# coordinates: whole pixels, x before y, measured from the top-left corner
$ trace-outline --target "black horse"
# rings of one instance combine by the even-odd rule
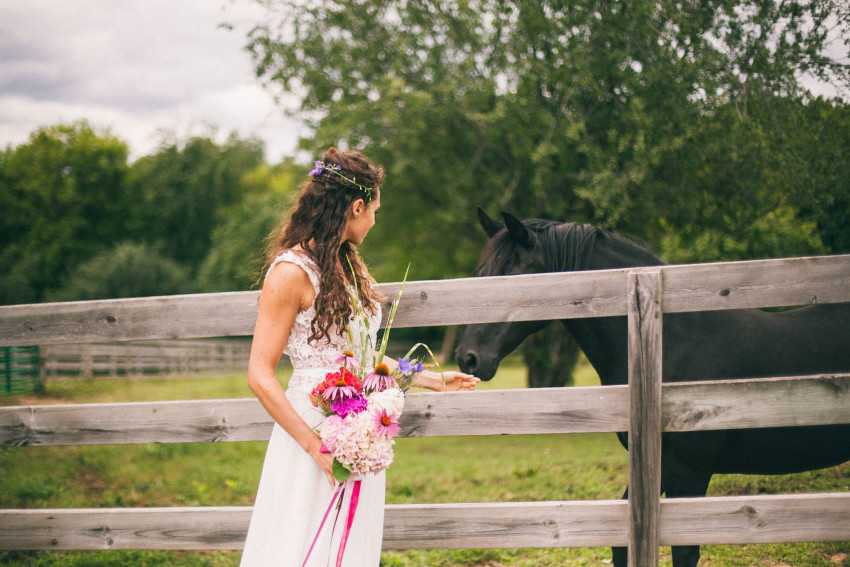
[[[665,314],[663,318],[663,381],[684,381],[802,375],[850,371],[850,304],[816,305],[780,312],[767,312],[755,309]],[[850,425],[730,430],[662,434],[662,492],[668,497],[704,496],[714,473],[785,474],[834,466],[850,460]],[[661,265],[665,264],[644,247],[622,237],[590,225],[539,220],[522,221],[504,212],[505,226],[478,210],[479,221],[490,238],[482,257],[480,276],[488,276]],[[599,375],[602,385],[627,384],[627,322],[625,316],[566,320],[562,321]],[[500,360],[520,344],[526,336],[549,324],[550,320],[468,325],[455,353],[460,369],[486,380],[493,378]],[[673,547],[674,567],[694,567],[699,559],[699,546]],[[626,548],[613,548],[615,566],[626,566]],[[626,434],[619,433],[620,441],[627,447]]]

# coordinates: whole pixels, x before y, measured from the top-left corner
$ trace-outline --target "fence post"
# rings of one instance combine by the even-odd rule
[[[12,347],[3,347],[4,357],[5,378],[6,392],[11,394],[12,388],[12,364],[11,353]]]
[[[661,400],[662,352],[662,272],[660,268],[653,270],[635,270],[628,273],[628,333],[629,348],[628,363],[630,400],[628,506],[629,512],[628,561],[629,567],[658,567],[658,555],[661,473]]]
[[[87,343],[83,345],[81,372],[82,370],[82,376],[86,378],[93,378],[93,371],[92,364],[93,360],[92,351],[92,343]]]

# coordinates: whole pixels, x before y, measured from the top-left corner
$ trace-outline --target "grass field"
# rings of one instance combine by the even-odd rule
[[[65,447],[0,448],[0,508],[45,508],[252,505],[266,446],[263,442]],[[613,434],[398,439],[395,462],[388,472],[388,503],[475,502],[618,499],[627,481],[627,455]],[[50,382],[44,394],[0,397],[0,404],[13,405],[250,397],[243,375],[211,378],[190,377],[134,380],[71,380]],[[483,567],[588,565],[610,565],[610,550],[606,548],[562,549],[455,550],[384,552],[383,566],[478,566]],[[62,567],[103,566],[237,566],[239,552],[109,552],[0,552],[0,565],[28,567],[54,565]],[[701,566],[850,566],[850,542],[735,546],[704,546]],[[850,464],[797,475],[773,476],[721,475],[713,479],[709,495],[850,491]],[[482,388],[514,388],[525,386],[524,370],[518,366],[503,367],[498,378]],[[577,376],[577,385],[598,384],[591,368],[583,366]],[[669,548],[662,548],[662,565],[670,565]]]

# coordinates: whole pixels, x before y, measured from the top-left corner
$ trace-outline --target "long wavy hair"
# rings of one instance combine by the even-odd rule
[[[370,204],[370,197],[374,199],[384,178],[384,169],[368,160],[361,152],[353,151],[339,153],[335,148],[330,148],[321,159],[326,164],[339,166],[341,175],[373,190],[369,196],[361,188],[337,175],[326,173],[313,176],[300,186],[300,197],[291,212],[269,236],[264,270],[283,252],[299,244],[319,267],[320,289],[315,300],[316,314],[311,323],[311,341],[329,339],[332,327],[341,335],[353,312],[347,287],[356,281],[360,302],[368,312],[373,313],[383,297],[375,288],[375,282],[353,244],[341,241],[348,215],[349,206],[359,198]]]

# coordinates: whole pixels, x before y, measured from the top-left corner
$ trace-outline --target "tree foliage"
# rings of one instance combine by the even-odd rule
[[[73,269],[66,283],[59,289],[48,293],[46,298],[51,301],[88,300],[139,297],[185,293],[194,291],[188,270],[174,261],[164,257],[155,250],[144,244],[123,243],[96,255]]]
[[[46,300],[75,300],[136,295],[189,293],[197,289],[244,289],[251,259],[262,246],[262,235],[277,217],[295,185],[289,162],[271,169],[265,163],[260,142],[230,137],[223,145],[202,137],[164,143],[157,152],[129,165],[127,145],[107,131],[98,131],[85,122],[41,128],[34,132],[27,143],[0,153],[0,304],[36,302]],[[196,274],[203,264],[206,270],[201,279]]]
[[[126,235],[125,220],[131,201],[126,182],[128,172],[126,144],[108,132],[96,132],[86,121],[73,124],[40,128],[31,135],[28,143],[0,152],[0,275],[0,303],[20,303],[40,300],[45,291],[58,285],[71,268],[91,255],[96,254]]]
[[[247,174],[243,180],[246,190],[246,196],[223,212],[223,221],[218,224],[212,234],[210,250],[200,268],[198,279],[200,289],[206,292],[244,290],[252,288],[259,280],[264,259],[263,255],[266,238],[279,223],[287,210],[294,202],[294,189],[304,176],[304,167],[286,161],[274,167],[261,166]]]
[[[224,221],[226,209],[244,197],[243,176],[263,163],[263,148],[258,141],[242,140],[232,136],[221,146],[209,138],[193,137],[183,143],[174,142],[166,144],[156,153],[137,160],[131,168],[130,185],[138,199],[134,229],[144,241],[161,250],[163,254],[190,268],[194,274],[202,263],[211,245],[212,234],[216,226]]]
[[[361,148],[388,166],[383,217],[367,245],[369,258],[396,271],[415,254],[418,277],[469,275],[483,239],[471,222],[474,206],[560,220],[582,220],[643,238],[669,258],[679,260],[725,259],[839,251],[843,236],[824,218],[823,196],[846,193],[832,173],[819,171],[816,158],[825,142],[797,129],[812,120],[845,145],[830,152],[846,170],[848,162],[846,138],[829,126],[830,115],[846,116],[847,108],[841,101],[811,100],[799,83],[802,76],[815,76],[850,87],[850,68],[826,55],[830,30],[849,38],[850,9],[838,1],[689,0],[579,1],[568,3],[534,0],[459,2],[368,0],[315,3],[279,2],[273,19],[252,31],[249,42],[261,78],[303,95],[303,109],[317,115],[315,135],[302,146],[315,152],[330,144]],[[835,211],[846,201],[835,196]]]

